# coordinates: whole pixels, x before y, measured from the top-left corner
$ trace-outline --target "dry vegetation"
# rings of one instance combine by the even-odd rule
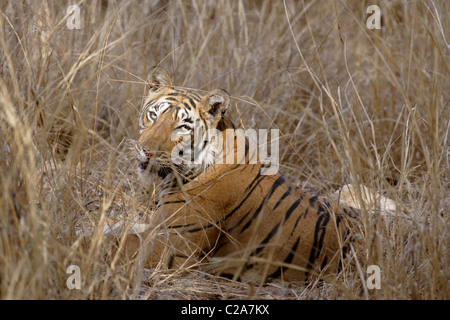
[[[450,93],[450,2],[442,0],[406,1],[250,1],[80,1],[81,30],[69,30],[66,26],[68,1],[10,1],[0,3],[0,299],[109,299],[164,298],[214,299],[235,298],[306,299],[449,299],[449,227],[450,189],[449,161]],[[280,144],[282,170],[291,182],[311,191],[328,195],[347,183],[363,183],[396,201],[398,213],[407,212],[407,217],[393,218],[388,225],[383,223],[378,210],[363,221],[364,241],[371,262],[382,270],[381,290],[367,290],[364,272],[344,272],[334,283],[270,284],[259,288],[190,270],[186,273],[136,269],[117,261],[102,261],[100,233],[104,224],[117,219],[145,219],[152,211],[155,195],[139,185],[135,171],[136,163],[131,141],[138,137],[137,118],[145,91],[144,80],[150,67],[160,63],[171,73],[176,84],[203,90],[225,88],[234,98],[230,116],[247,128],[279,128],[282,133]],[[381,6],[382,30],[368,30],[366,9],[371,3]],[[94,231],[94,245],[84,255],[76,248],[77,231]],[[66,268],[73,263],[81,268],[81,290],[68,290]]]

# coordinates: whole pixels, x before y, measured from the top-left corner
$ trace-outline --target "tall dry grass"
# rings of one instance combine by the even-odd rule
[[[450,2],[442,0],[406,1],[175,1],[80,1],[81,30],[69,30],[66,26],[68,1],[7,1],[0,4],[0,232],[0,299],[258,298],[295,299],[449,299],[449,231],[450,183],[449,179],[450,77]],[[399,217],[393,217],[389,223],[380,218],[379,208],[363,218],[364,242],[370,263],[378,265],[381,271],[381,289],[368,290],[364,266],[357,272],[344,272],[334,283],[272,284],[259,288],[226,280],[191,270],[186,274],[136,268],[116,260],[103,261],[101,232],[104,225],[119,220],[145,219],[152,212],[155,194],[141,186],[134,172],[136,164],[130,141],[138,136],[137,119],[145,90],[146,70],[159,63],[171,73],[176,84],[203,90],[225,88],[234,98],[230,114],[237,124],[254,128],[279,128],[282,171],[292,183],[314,192],[329,195],[344,184],[364,184],[395,200]],[[366,8],[372,4],[380,5],[382,20],[382,30],[368,30]],[[74,263],[81,269],[81,289],[68,290],[66,269]],[[75,246],[79,231],[93,232],[93,246],[84,254]]]

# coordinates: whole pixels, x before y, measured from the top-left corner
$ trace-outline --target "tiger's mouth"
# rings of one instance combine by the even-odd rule
[[[173,170],[169,163],[166,162],[168,161],[159,161],[155,158],[150,156],[144,156],[146,157],[139,156],[137,159],[139,163],[138,168],[141,174],[143,173],[147,173],[151,175],[155,174],[160,177],[163,178],[167,177]]]
[[[170,174],[175,172],[184,178],[189,176],[200,171],[199,167],[202,168],[202,165],[189,166],[184,163],[174,163],[171,158],[172,154],[168,154],[167,152],[159,151],[151,151],[144,147],[139,152],[137,159],[139,163],[138,166],[138,172],[142,180],[151,180],[155,178],[166,178]],[[182,149],[179,154],[181,158],[183,156]]]
[[[149,161],[145,162],[140,162],[139,160],[139,164],[138,168],[141,170],[146,170],[149,164]]]
[[[141,172],[142,173],[146,172],[151,174],[155,174],[160,177],[163,178],[167,177],[169,174],[173,172],[173,169],[169,166],[162,166],[150,164],[149,162],[140,162],[138,166],[138,167]]]

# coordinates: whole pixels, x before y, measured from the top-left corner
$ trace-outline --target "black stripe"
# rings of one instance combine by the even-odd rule
[[[250,160],[251,159],[247,156],[249,156],[249,146],[250,148],[249,142],[246,136],[245,139],[245,148],[244,159],[247,159],[248,158],[248,163]]]
[[[192,110],[191,106],[189,106],[189,104],[183,101],[184,102],[182,102],[185,107],[189,110]]]
[[[309,269],[313,266],[314,262],[319,256],[321,252],[323,245],[323,241],[326,234],[326,225],[328,224],[330,217],[328,211],[327,213],[320,215],[317,220],[315,228],[313,245],[312,245],[310,253],[309,261],[307,267]],[[309,272],[306,272],[306,277],[308,277]]]
[[[232,232],[234,229],[241,225],[241,224],[246,218],[250,213],[252,211],[248,211],[236,224],[228,229],[227,230],[228,233]]]
[[[310,206],[314,207],[316,200],[317,202],[318,196],[313,196],[309,199],[310,205]]]
[[[208,229],[214,226],[217,226],[217,223],[211,223],[207,225],[206,225],[196,228],[190,230],[186,230],[182,232],[184,233],[194,233]],[[194,225],[193,223],[192,225]]]
[[[184,91],[177,91],[177,93],[168,93],[167,96],[174,97],[182,97],[188,99],[193,99]]]
[[[280,226],[281,222],[280,222],[273,228],[272,229],[259,245],[258,248],[249,256],[256,255],[264,249],[265,249],[265,244],[267,244],[270,239],[275,235],[278,230],[279,226]]]
[[[171,103],[170,106],[163,111],[162,112],[159,116],[160,117],[167,112],[173,110],[172,108],[174,107]]]
[[[189,223],[191,224],[179,225],[171,226],[167,226],[168,229],[172,229],[183,228],[190,227],[196,225],[195,223]],[[190,231],[185,231],[188,232]]]
[[[284,221],[284,223],[288,220],[294,210],[297,208],[301,201],[301,199],[297,199],[294,203],[288,210],[286,213]]]
[[[187,201],[185,200],[172,200],[174,201],[170,201],[164,202],[159,205],[163,206],[161,205],[171,204],[180,203],[184,203]]]
[[[261,172],[259,170],[257,174],[255,177],[249,185],[247,186],[246,191],[250,189],[251,187],[252,189],[252,185],[256,182],[259,177],[261,179],[256,183],[259,184],[260,182],[265,176],[263,176],[259,173]]]
[[[196,108],[196,104],[192,98],[188,97],[188,101],[189,101],[193,109],[194,108],[195,109]]]
[[[141,126],[142,125],[143,127],[144,121],[144,117],[145,119],[146,112],[142,112],[140,119],[140,121],[139,125]]]
[[[233,130],[236,130],[236,128],[233,122],[230,120],[230,122],[232,126]]]
[[[288,189],[279,200],[275,206],[274,206],[273,210],[275,210],[285,199],[290,193],[291,191],[291,186],[289,186]]]
[[[321,215],[323,212],[327,211],[322,204],[318,204],[317,209],[317,215]]]
[[[353,218],[358,218],[359,216],[359,210],[352,207],[349,207],[351,212],[353,213],[350,216]]]
[[[343,260],[341,259],[345,259],[349,245],[344,245],[342,249],[342,256],[340,256],[338,264],[337,272],[339,273],[341,270],[343,266],[342,267]],[[344,234],[343,237],[343,243],[345,243],[350,233],[350,230],[348,229],[346,229]]]
[[[202,122],[203,122],[203,126],[204,130],[208,131],[208,127],[205,119],[203,118],[201,118]]]
[[[321,269],[324,269],[327,264],[328,256],[325,256],[325,257],[322,262],[321,267]]]
[[[191,105],[191,107],[195,109],[196,105],[195,101],[196,99],[191,96],[190,96],[187,94],[183,93],[179,91],[176,93],[171,93],[167,94],[167,96],[182,97],[188,100]],[[168,98],[167,98],[165,99],[170,99]],[[200,100],[199,98],[198,100]]]
[[[201,151],[205,151],[204,150],[207,146],[209,141],[207,140],[206,139],[203,143],[201,150]],[[205,138],[208,139],[208,136]]]
[[[228,241],[223,241],[222,243],[222,239],[225,237],[226,233],[221,233],[217,241],[217,243],[220,243],[214,249],[214,251],[211,256],[214,257],[217,252],[225,245],[229,243]]]
[[[147,111],[148,111],[148,109],[154,105],[157,101],[158,100],[155,100],[150,102],[146,104],[145,105],[144,110]]]
[[[302,216],[306,216],[307,212],[308,212],[308,208],[306,208],[305,212],[302,214],[300,213],[297,218],[291,231],[291,233],[289,237],[291,237],[296,229],[297,226],[299,221]]]
[[[359,216],[358,210],[352,207],[343,207],[343,210],[345,214],[352,218],[358,218]],[[347,210],[348,209],[350,210]]]
[[[235,274],[225,273],[220,273],[220,276],[228,279],[231,280],[241,281],[241,279],[240,275],[239,275],[236,280],[235,278]]]
[[[185,255],[179,254],[172,254],[169,259],[168,264],[168,269],[171,269],[172,268],[174,264],[174,260],[175,258],[179,258],[188,259],[189,257]]]
[[[286,257],[283,262],[283,263],[290,264],[292,261],[297,250],[300,239],[300,236],[299,236],[294,244],[291,249],[289,254]],[[286,270],[288,268],[281,266],[279,266],[273,273],[268,276],[268,278],[279,278],[281,274],[282,270]]]
[[[265,248],[265,245],[276,233],[281,224],[281,222],[280,222],[271,230],[264,240],[260,243],[258,248],[255,250],[254,254],[258,254],[259,252]],[[291,214],[295,209],[301,201],[299,198],[288,210],[285,215],[284,219],[282,220],[283,224],[288,220]]]
[[[191,91],[188,91],[189,94],[194,96],[194,97],[198,99],[196,100],[201,100],[201,96],[195,92]]]
[[[252,223],[257,217],[261,211],[261,210],[265,204],[270,198],[273,194],[277,188],[285,183],[284,177],[280,175],[278,179],[274,182],[271,188],[267,194],[265,196],[259,207],[258,207],[253,215],[243,228],[241,230],[239,234],[242,234]]]
[[[343,220],[343,215],[339,214],[335,214],[336,220],[336,227],[339,227],[340,222]]]
[[[171,255],[168,263],[168,269],[171,269],[173,265],[175,257],[174,255]]]

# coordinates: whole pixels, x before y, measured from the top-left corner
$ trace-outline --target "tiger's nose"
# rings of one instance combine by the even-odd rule
[[[143,151],[146,157],[150,159],[153,155],[153,151],[152,153],[148,148],[144,147],[142,147],[142,151]]]

